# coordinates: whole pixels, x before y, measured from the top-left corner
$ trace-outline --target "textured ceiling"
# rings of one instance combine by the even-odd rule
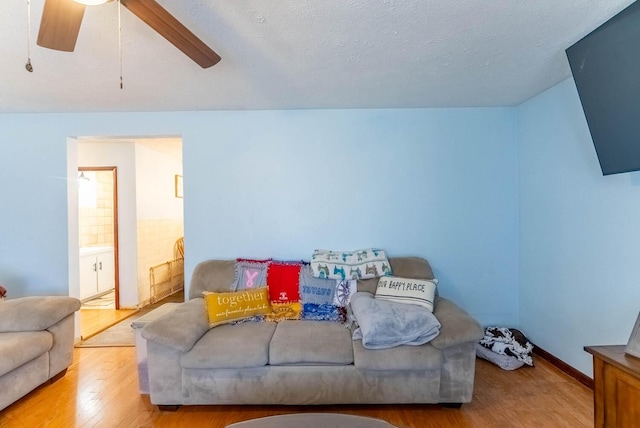
[[[515,106],[571,75],[563,50],[629,5],[632,0],[497,0],[489,1],[467,0],[208,0],[158,1],[222,57],[221,63],[208,69],[202,69],[124,8],[122,8],[122,64],[125,89],[119,89],[118,11],[117,2],[87,8],[74,53],[48,50],[35,45],[44,0],[31,0],[31,32],[27,33],[27,0],[2,0],[0,6],[0,112],[158,111],[243,109]],[[28,33],[31,39],[32,74],[25,70]]]

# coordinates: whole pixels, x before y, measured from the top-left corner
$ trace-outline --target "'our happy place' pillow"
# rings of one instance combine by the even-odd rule
[[[435,279],[428,280],[422,279],[413,279],[389,276],[380,277],[374,298],[404,303],[418,305],[424,307],[433,313],[435,292],[438,281]]]
[[[269,302],[268,291],[266,287],[262,287],[254,289],[231,292],[216,293],[207,291],[203,292],[209,323],[209,327],[213,327],[223,324],[238,321],[259,315],[267,315],[271,313],[271,307]]]

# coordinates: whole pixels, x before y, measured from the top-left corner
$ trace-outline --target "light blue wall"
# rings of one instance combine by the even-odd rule
[[[180,120],[180,115],[158,113],[152,114],[4,114],[0,116],[0,282],[10,289],[10,297],[47,294],[56,295],[69,294],[67,205],[67,137],[81,135],[104,135],[171,134],[170,130],[187,127],[184,120]],[[70,177],[75,177],[75,166]]]
[[[207,258],[253,257],[308,258],[314,248],[347,249],[380,245],[392,256],[413,254],[428,257],[441,281],[440,292],[466,307],[482,324],[517,325],[538,345],[585,373],[591,374],[591,360],[581,347],[591,344],[625,343],[640,308],[640,265],[636,257],[640,252],[640,173],[602,177],[572,79],[566,81],[516,108],[492,109],[333,110],[309,111],[0,115],[0,282],[9,288],[12,296],[68,293],[67,174],[67,140],[68,136],[183,135],[186,266],[188,279],[195,264]]]
[[[187,136],[183,139],[185,178],[185,225],[187,250],[198,254],[187,262],[187,273],[192,270],[194,262],[207,258],[242,256],[309,259],[314,248],[345,250],[378,245],[392,255],[419,255],[429,258],[441,282],[441,293],[453,298],[483,321],[513,321],[516,316],[517,249],[515,113],[508,109],[472,109],[468,110],[405,110],[234,112],[212,114],[206,142],[195,149]]]
[[[14,289],[12,295],[66,294],[68,278],[67,267],[66,142],[67,136],[183,135],[186,269],[188,279],[195,264],[207,258],[254,257],[309,258],[314,248],[349,249],[379,245],[391,255],[417,255],[429,258],[441,283],[441,293],[454,299],[484,323],[514,324],[517,320],[517,137],[515,108],[495,109],[454,109],[279,111],[24,115],[0,115],[2,172],[0,223],[0,280]]]
[[[66,134],[56,143],[52,144],[51,137],[33,127],[33,123],[22,117],[10,115],[0,115],[0,216],[0,281],[9,291],[9,297],[43,294],[66,294],[68,278],[67,249],[67,229]]]
[[[626,343],[640,308],[640,175],[636,173],[607,176],[602,175],[573,80],[568,79],[518,107],[519,124],[520,296],[520,324],[532,341],[567,363],[591,376],[591,356],[582,350],[585,345]]]

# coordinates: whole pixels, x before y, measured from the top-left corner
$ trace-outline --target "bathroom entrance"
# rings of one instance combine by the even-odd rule
[[[116,166],[98,167],[83,166],[78,168],[78,220],[79,242],[79,297],[82,303],[80,315],[82,320],[81,337],[87,337],[111,323],[117,318],[120,306],[119,295],[117,188],[117,170]]]
[[[78,186],[80,277],[80,299],[86,308],[94,308],[119,309],[118,286],[118,262],[117,195],[117,167],[79,167],[78,172]]]

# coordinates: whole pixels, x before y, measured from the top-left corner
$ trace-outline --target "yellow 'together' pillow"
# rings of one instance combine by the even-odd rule
[[[214,327],[218,325],[237,321],[259,315],[267,315],[272,312],[268,296],[268,291],[266,287],[253,289],[245,290],[234,292],[226,292],[218,293],[205,291],[203,292],[209,323],[209,327]]]

